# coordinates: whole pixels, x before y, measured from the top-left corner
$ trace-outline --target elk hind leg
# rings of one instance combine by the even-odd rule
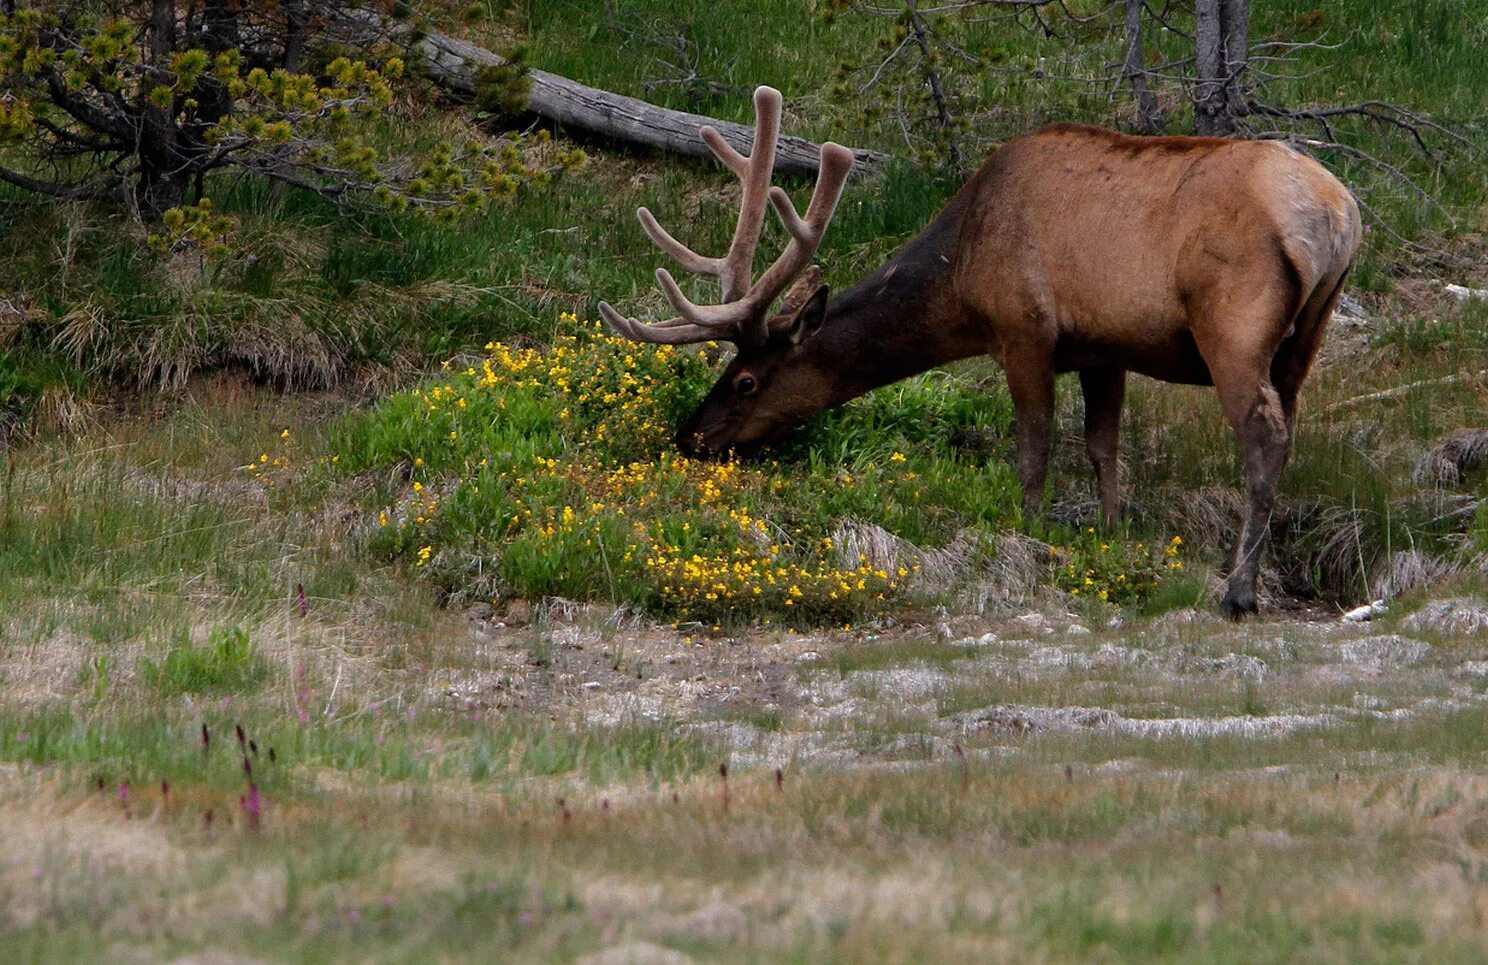
[[[1116,368],[1092,368],[1080,370],[1080,379],[1085,406],[1084,429],[1087,454],[1094,470],[1104,523],[1108,526],[1114,526],[1120,515],[1120,491],[1118,457],[1119,431],[1124,395],[1126,372]]]
[[[1279,395],[1268,379],[1258,385],[1236,428],[1244,465],[1246,499],[1249,509],[1235,547],[1233,561],[1221,603],[1221,611],[1232,620],[1256,611],[1256,586],[1261,555],[1268,532],[1280,476],[1287,460],[1290,435],[1288,421]]]
[[[1235,546],[1220,608],[1231,620],[1256,611],[1256,583],[1281,473],[1287,460],[1291,434],[1291,398],[1285,401],[1271,379],[1276,352],[1286,339],[1284,319],[1294,318],[1296,309],[1287,308],[1288,297],[1262,294],[1260,298],[1213,298],[1209,314],[1194,334],[1218,392],[1225,417],[1234,432],[1242,457],[1247,510]]]

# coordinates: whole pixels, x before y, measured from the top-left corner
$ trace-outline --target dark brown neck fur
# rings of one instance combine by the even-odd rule
[[[969,193],[962,190],[921,233],[901,248],[885,265],[830,302],[822,330],[802,347],[806,362],[815,365],[832,384],[831,404],[838,404],[877,388],[957,359],[985,353],[989,346],[955,307],[953,272],[956,246]]]

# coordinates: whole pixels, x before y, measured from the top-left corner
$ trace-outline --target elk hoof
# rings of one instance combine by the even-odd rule
[[[1258,609],[1253,588],[1232,588],[1227,591],[1220,604],[1221,613],[1228,619],[1234,621],[1240,621],[1245,615],[1257,613]]]

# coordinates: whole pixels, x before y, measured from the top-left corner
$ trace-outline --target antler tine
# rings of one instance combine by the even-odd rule
[[[605,301],[598,304],[600,314],[616,333],[634,341],[659,344],[688,344],[725,338],[717,332],[692,324],[683,323],[681,319],[672,319],[667,322],[650,325],[623,316]]]
[[[756,130],[748,162],[723,141],[722,137],[710,129],[703,132],[704,139],[723,163],[736,173],[742,183],[740,209],[735,231],[725,258],[722,280],[722,300],[731,302],[743,297],[750,288],[754,253],[763,230],[764,210],[772,182],[784,98],[778,90],[762,85],[755,90]]]
[[[804,221],[798,214],[788,194],[780,187],[772,187],[769,196],[770,203],[785,228],[793,237],[807,244],[818,244],[833,216],[853,162],[850,150],[829,141],[822,147],[819,174]]]
[[[637,216],[647,236],[660,248],[686,269],[695,273],[721,275],[725,267],[723,259],[704,256],[697,253],[671,236],[657,221],[645,206],[637,209]]]
[[[810,265],[834,214],[853,163],[852,153],[846,148],[830,142],[822,145],[818,178],[804,220],[798,213],[786,192],[778,187],[771,188],[769,195],[770,203],[791,239],[786,248],[754,284],[744,301],[757,310],[767,306]],[[762,328],[766,323],[763,311],[754,311],[751,316]]]
[[[658,283],[669,302],[678,313],[681,321],[716,331],[712,337],[726,337],[719,331],[738,327],[748,315],[750,303],[743,301],[706,306],[697,305],[687,298],[669,272],[662,267],[655,272]]]

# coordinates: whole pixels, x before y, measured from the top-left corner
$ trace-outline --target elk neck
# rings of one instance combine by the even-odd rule
[[[966,192],[962,192],[917,236],[895,253],[886,264],[829,302],[822,330],[802,346],[804,362],[817,368],[831,387],[831,405],[843,402],[877,388],[955,360],[987,352],[986,338],[956,307],[954,269]]]

